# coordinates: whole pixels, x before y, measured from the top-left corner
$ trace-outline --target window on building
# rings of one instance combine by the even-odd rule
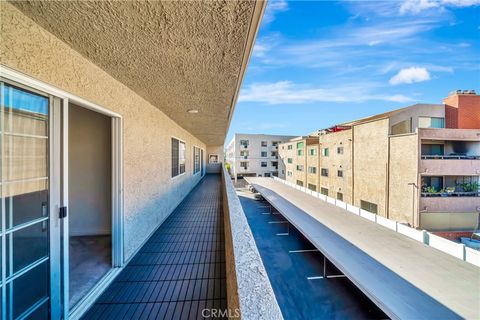
[[[343,201],[343,193],[339,192],[337,192],[337,200]]]
[[[241,162],[240,163],[240,167],[244,167],[242,168],[246,169],[248,168],[248,163],[249,162],[243,161]]]
[[[299,156],[303,156],[304,154],[304,150],[302,149],[298,149],[297,152],[298,157]]]
[[[391,134],[393,135],[409,133],[412,131],[412,123],[411,125],[412,120],[411,119],[407,119],[407,120],[402,121],[393,125],[391,128]]]
[[[261,157],[267,157],[267,152],[266,151],[262,151],[261,153]]]
[[[377,204],[372,203],[367,201],[361,200],[361,209],[368,211],[372,213],[377,214],[378,211]]]
[[[329,155],[329,148],[323,148],[322,151],[322,156],[328,157]]]
[[[308,189],[313,190],[311,191],[316,191],[316,185],[312,184],[309,183],[308,185]]]
[[[240,150],[240,156],[248,157],[249,153],[250,152],[246,150],[242,150],[241,152]]]
[[[261,141],[261,146],[263,147],[267,147],[268,145],[267,141]]]
[[[309,149],[309,155],[312,156],[316,156],[317,154],[317,149],[313,148]]]
[[[261,167],[267,167],[267,162],[261,162]]]
[[[293,159],[291,158],[287,158],[287,163],[292,164],[293,163]]]
[[[303,181],[299,180],[298,181],[297,179],[296,184],[303,187]]]
[[[293,174],[291,171],[287,171],[287,176],[291,177]]]
[[[343,177],[343,170],[337,170],[337,176],[339,177]]]
[[[248,146],[249,144],[249,140],[240,140],[240,145],[244,146]]]
[[[328,196],[328,188],[325,188],[321,187],[321,194],[327,196]]]
[[[277,152],[275,151],[271,151],[271,155],[272,157],[276,157],[277,156]]]
[[[342,147],[337,147],[337,154],[343,154],[344,152],[344,148]]]
[[[193,173],[195,174],[199,172],[200,172],[200,148],[196,147],[194,147],[193,152],[194,158],[193,169],[194,167]]]
[[[308,168],[308,173],[312,174],[316,174],[316,167],[311,166],[309,167]]]
[[[421,147],[421,154],[424,155],[444,155],[444,145],[442,144],[422,144]]]
[[[276,161],[272,161],[271,164],[272,167],[276,169],[278,169],[278,162]]]
[[[419,125],[418,123],[419,128],[444,128],[445,126],[445,120],[444,118],[436,117],[419,117],[418,122],[419,120]]]
[[[324,168],[321,168],[321,176],[328,177],[328,169]]]
[[[273,145],[274,147],[278,145],[278,141],[273,141],[272,143],[272,147]]]
[[[287,148],[288,150],[292,150],[293,149],[293,145],[288,145]]]
[[[302,165],[297,165],[296,168],[297,171],[303,171],[304,170],[304,166]]]
[[[185,154],[185,143],[175,138],[172,138],[171,141],[172,142],[171,149],[172,172],[172,177],[174,177],[184,173],[185,171],[185,161],[186,163]]]
[[[304,145],[304,143],[302,140],[300,143],[299,141],[296,145],[296,148],[299,149],[303,149]]]
[[[271,173],[264,173],[264,177],[271,177]]]

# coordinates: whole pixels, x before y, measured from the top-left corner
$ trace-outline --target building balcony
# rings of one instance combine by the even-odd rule
[[[221,174],[207,174],[201,182],[192,190],[124,268],[82,318],[87,319],[118,319],[126,317],[133,319],[147,318],[149,314],[153,319],[196,319],[205,318],[201,310],[226,310],[245,319],[260,319],[265,313],[276,319],[281,319],[280,310],[245,216],[228,174],[224,169]],[[227,314],[218,318],[228,318]]]
[[[479,191],[474,193],[455,193],[447,195],[445,194],[441,194],[437,196],[428,196],[420,198],[420,205],[419,207],[421,212],[440,213],[444,212],[455,213],[477,213],[480,209],[480,195]]]
[[[423,174],[434,175],[446,175],[467,176],[480,175],[480,157],[474,156],[437,156],[425,155],[421,157],[419,168],[419,172]]]

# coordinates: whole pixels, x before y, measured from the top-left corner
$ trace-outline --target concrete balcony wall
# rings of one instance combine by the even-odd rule
[[[480,160],[453,159],[420,159],[419,173],[427,175],[436,175],[443,176],[441,175],[462,176],[471,176],[480,174]]]
[[[420,211],[425,211],[429,213],[440,213],[444,212],[457,213],[474,213],[480,211],[480,197],[420,197]]]
[[[222,193],[224,214],[225,234],[226,275],[227,287],[227,302],[228,308],[232,315],[239,314],[242,319],[270,319],[281,320],[283,317],[255,242],[244,212],[227,171],[223,168],[222,173]]]
[[[480,130],[476,129],[450,129],[444,128],[440,129],[426,128],[418,129],[419,139],[446,140],[471,141],[480,141]]]

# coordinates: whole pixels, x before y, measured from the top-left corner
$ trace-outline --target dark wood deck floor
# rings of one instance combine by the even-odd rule
[[[226,309],[225,253],[221,185],[220,175],[206,175],[160,227],[129,263],[115,280],[100,297],[91,309],[84,315],[83,319],[203,319],[202,309]]]

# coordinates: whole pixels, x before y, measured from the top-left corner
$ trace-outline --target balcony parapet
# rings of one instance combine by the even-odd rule
[[[227,282],[227,302],[229,310],[235,316],[235,311],[239,310],[241,319],[284,319],[281,312],[270,282],[262,261],[239,199],[236,193],[229,175],[225,168],[222,169],[222,186],[225,233],[225,246]]]

